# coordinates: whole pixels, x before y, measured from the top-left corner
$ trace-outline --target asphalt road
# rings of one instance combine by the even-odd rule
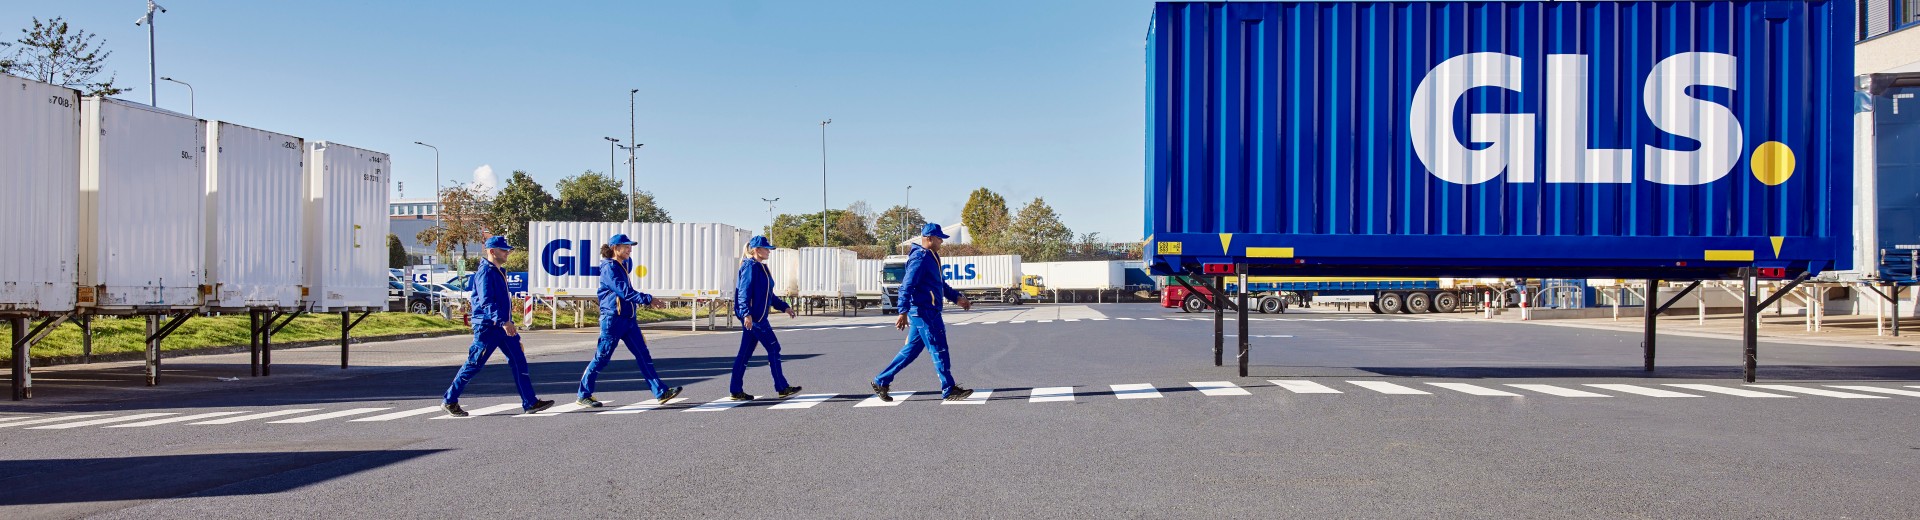
[[[1763,344],[1760,387],[1740,384],[1737,341],[1663,337],[1659,372],[1641,372],[1638,334],[1430,317],[1292,312],[1251,321],[1251,377],[1212,364],[1211,323],[1149,305],[994,307],[948,317],[955,372],[962,384],[992,394],[968,404],[940,403],[930,361],[924,356],[894,384],[895,392],[920,391],[894,406],[872,406],[866,382],[891,359],[905,335],[872,318],[827,321],[781,330],[788,377],[815,397],[721,407],[737,334],[692,335],[654,340],[652,352],[669,383],[687,386],[686,401],[656,409],[619,409],[650,397],[624,350],[601,379],[601,410],[446,419],[431,411],[454,369],[438,365],[214,392],[154,394],[92,404],[8,405],[0,416],[0,517],[209,518],[451,518],[484,517],[839,518],[1384,517],[1915,518],[1920,507],[1909,494],[1920,469],[1920,351]],[[541,396],[568,402],[589,353],[580,334],[535,333],[529,344],[582,344],[531,359]],[[462,399],[469,411],[518,401],[498,355]],[[770,377],[758,356],[747,375],[749,393],[772,394]]]

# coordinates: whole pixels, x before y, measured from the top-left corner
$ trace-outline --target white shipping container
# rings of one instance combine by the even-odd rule
[[[600,262],[597,248],[615,234],[624,233],[638,243],[633,250],[634,268],[629,274],[635,289],[662,298],[723,298],[732,296],[747,241],[753,233],[726,224],[590,222],[531,222],[529,226],[529,291],[537,295],[593,298],[597,290]]]
[[[855,274],[857,254],[850,250],[840,248],[809,247],[796,249],[797,262],[794,277],[798,286],[798,294],[802,297],[849,298],[855,295]]]
[[[302,235],[302,181],[304,177],[304,141],[300,138],[222,122],[208,122],[206,163],[207,281],[213,288],[207,303],[210,308],[294,307],[299,304],[303,276],[300,247],[289,247],[289,240]]]
[[[324,141],[306,143],[305,175],[302,183],[303,213],[302,267],[305,291],[301,301],[315,312],[330,312],[354,308],[384,308],[387,304],[387,259],[386,236],[389,231],[388,189],[391,176],[391,161],[387,154]]]
[[[83,296],[78,303],[107,309],[152,308],[197,308],[201,305],[205,256],[205,122],[190,116],[113,98],[89,97],[82,101],[80,204],[80,286],[92,289],[92,301]]]
[[[864,297],[869,296],[878,296],[883,293],[882,272],[886,261],[878,259],[858,259],[856,263],[855,275],[856,285],[856,295]]]
[[[1035,262],[1022,264],[1022,275],[1038,275],[1046,288],[1054,290],[1107,290],[1120,288],[1126,286],[1126,269],[1123,261],[1075,261],[1071,262]]]
[[[773,290],[774,295],[787,299],[797,298],[799,294],[798,274],[799,270],[799,252],[794,249],[774,249],[770,253],[766,264],[774,281]]]
[[[0,311],[65,312],[74,309],[78,276],[79,232],[75,217],[79,211],[81,111],[81,96],[71,89],[0,74],[0,187],[0,223],[6,247],[0,247]]]
[[[942,257],[941,276],[950,286],[957,290],[1004,289],[1017,287],[1022,274],[1022,264],[1019,255]]]

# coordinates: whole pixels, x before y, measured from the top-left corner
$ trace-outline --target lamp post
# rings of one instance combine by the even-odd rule
[[[435,157],[435,189],[431,191],[434,195],[435,239],[434,245],[436,253],[446,241],[444,222],[441,210],[440,184],[441,180],[440,167],[440,151],[436,146],[417,141],[413,144],[424,146],[433,149]],[[444,305],[444,298],[433,298],[431,301],[443,317],[450,317]],[[413,280],[405,280],[404,285],[410,289]],[[432,267],[428,266],[429,272],[432,273]]]
[[[157,75],[155,45],[155,32],[156,12],[161,13],[168,12],[165,8],[150,0],[147,3],[147,9],[145,15],[135,21],[137,26],[145,25],[149,30],[150,105],[157,107]]]
[[[911,234],[912,230],[908,222],[908,214],[911,210],[911,190],[913,186],[909,185],[906,188],[906,200],[904,208],[908,211],[903,211],[900,218],[903,231]]]
[[[763,236],[768,236],[770,239],[771,231],[771,227],[774,221],[774,211],[775,203],[781,199],[777,197],[772,199],[762,198],[760,199],[768,204],[768,209],[769,221]]]
[[[610,154],[609,163],[610,167],[607,173],[610,178],[612,177],[616,162],[615,154],[620,140],[610,137],[602,137],[610,143]]]
[[[185,86],[189,89],[190,95],[190,114],[197,118],[197,99],[193,86],[188,83],[174,79],[170,77],[160,77],[161,80],[177,83]]]
[[[635,155],[641,144],[636,144],[629,148],[629,159],[628,206],[628,222],[634,222],[636,217],[635,212],[635,199],[637,195],[636,174],[637,164]],[[630,89],[630,143],[637,143],[637,123],[635,107],[635,99],[638,89]]]
[[[828,124],[832,123],[832,119],[827,119],[820,122],[821,130],[822,152],[822,196],[823,210],[821,214],[822,234],[822,238],[821,247],[829,247],[827,215],[828,208],[827,199],[827,152],[826,129]]]
[[[637,221],[636,205],[637,193],[637,188],[633,184],[634,175],[633,170],[637,160],[635,154],[639,148],[644,147],[643,143],[631,145],[617,145],[622,149],[629,151],[629,158],[628,162],[630,169],[628,188],[628,222],[633,222]]]

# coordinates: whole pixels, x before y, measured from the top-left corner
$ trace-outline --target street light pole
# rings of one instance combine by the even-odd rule
[[[632,172],[636,161],[635,152],[645,144],[635,144],[631,146],[627,145],[618,145],[620,149],[629,151],[630,180],[629,185],[628,201],[629,211],[628,222],[633,222],[637,221],[636,207],[637,191],[632,185],[633,176]]]
[[[150,105],[157,107],[157,74],[155,44],[155,30],[156,12],[163,13],[168,12],[165,8],[150,0],[147,3],[147,9],[145,15],[136,21],[136,26],[146,25],[149,31]]]
[[[614,174],[613,172],[616,167],[616,153],[619,141],[618,139],[610,137],[602,137],[610,143],[609,153],[610,151],[609,162],[610,168],[606,175],[611,179]],[[630,209],[630,221],[631,219],[631,207]]]
[[[193,86],[188,83],[174,79],[170,77],[162,77],[161,80],[173,82],[186,86],[190,92],[190,115],[191,115],[197,118],[197,98]]]
[[[781,199],[777,197],[772,199],[762,198],[760,199],[768,204],[768,209],[769,221],[763,236],[771,236],[771,227],[774,221],[774,211],[775,203]]]
[[[642,145],[637,144],[628,148],[629,156],[628,209],[628,222],[635,222],[635,200],[637,196],[636,173],[637,166],[636,157],[637,148]],[[637,143],[637,125],[636,121],[635,100],[638,89],[630,89],[630,143]]]
[[[444,221],[441,209],[441,199],[440,152],[436,146],[417,141],[413,143],[433,149],[435,157],[435,170],[434,211],[436,234],[436,250],[444,241]]]
[[[906,202],[904,208],[908,211],[903,211],[900,218],[901,224],[904,232],[911,233],[912,231],[908,222],[908,214],[911,210],[911,190],[913,186],[909,185],[906,188]]]
[[[827,152],[826,129],[828,124],[832,123],[832,119],[826,119],[821,122],[822,150],[822,196],[823,210],[821,214],[822,232],[822,238],[821,247],[829,247],[828,235],[827,210],[828,212],[827,193]]]

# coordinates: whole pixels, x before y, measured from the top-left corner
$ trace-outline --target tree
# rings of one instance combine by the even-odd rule
[[[510,252],[505,262],[499,266],[502,270],[509,272],[524,272],[528,271],[529,261],[529,252],[523,248]]]
[[[104,40],[97,40],[97,35],[73,28],[61,16],[44,21],[34,17],[30,28],[20,30],[25,35],[12,44],[0,43],[0,46],[13,47],[13,52],[5,58],[0,58],[0,72],[20,76],[85,92],[89,96],[115,95],[131,90],[114,86],[116,76],[111,75],[103,81],[96,78],[103,72],[105,63],[111,55],[111,51],[103,50]]]
[[[655,198],[649,191],[637,191],[635,195],[634,210],[636,222],[651,223],[672,223],[671,217],[668,212],[657,205]]]
[[[416,239],[433,247],[442,258],[448,257],[456,247],[464,258],[470,257],[468,245],[482,243],[487,237],[488,204],[489,200],[486,192],[475,187],[465,186],[451,186],[440,191],[441,208],[437,218],[439,224],[417,233]]]
[[[896,205],[881,212],[877,217],[876,238],[881,245],[892,247],[918,235],[920,228],[926,223],[926,219],[917,209],[913,209],[900,205]]]
[[[1004,232],[1010,221],[1009,210],[1004,198],[998,194],[983,187],[972,191],[967,202],[963,207],[961,219],[971,234],[972,242],[988,249],[998,249],[1000,236]]]
[[[588,170],[577,176],[566,178],[556,183],[558,195],[558,208],[554,215],[558,220],[590,222],[625,222],[627,214],[627,203],[624,184],[611,176]]]
[[[397,235],[390,233],[387,238],[387,244],[390,268],[403,268],[407,266],[409,257],[401,240]]]
[[[1003,239],[1009,252],[1021,255],[1024,261],[1044,262],[1058,260],[1067,254],[1076,236],[1060,219],[1058,214],[1041,198],[1037,198],[1020,209],[1005,232]]]
[[[830,234],[836,246],[847,246],[870,245],[875,241],[870,225],[872,215],[871,211],[864,202],[856,202],[846,210],[839,212],[830,227]]]
[[[551,195],[525,171],[516,170],[494,198],[490,207],[488,228],[506,236],[510,244],[519,249],[529,248],[528,240],[529,222],[550,219],[557,203],[556,199]]]
[[[797,215],[783,214],[776,217],[768,237],[776,246],[784,248],[813,247],[843,247],[872,244],[872,234],[861,226],[859,217],[846,210],[828,210],[830,211]],[[834,224],[828,227],[828,241],[823,243],[820,235],[823,219]]]
[[[816,219],[814,225],[808,225],[808,215],[801,215],[781,214],[774,219],[768,237],[776,247],[787,248],[807,247],[818,242],[818,227]]]

